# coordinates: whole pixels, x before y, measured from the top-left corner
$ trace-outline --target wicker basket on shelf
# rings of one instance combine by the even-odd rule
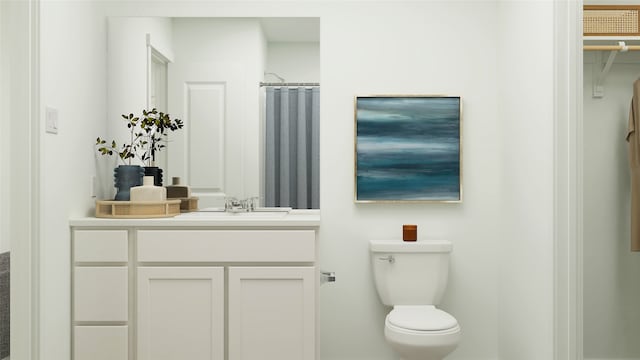
[[[640,36],[640,6],[634,5],[585,5],[583,13],[583,32],[585,36]]]

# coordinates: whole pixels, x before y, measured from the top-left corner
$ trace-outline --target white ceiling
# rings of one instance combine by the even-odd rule
[[[320,18],[261,18],[261,24],[266,38],[268,42],[320,42]]]

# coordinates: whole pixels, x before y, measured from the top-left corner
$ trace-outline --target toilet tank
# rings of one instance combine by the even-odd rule
[[[384,304],[389,306],[400,305],[439,305],[447,285],[449,262],[449,255],[452,250],[451,242],[444,240],[438,240],[407,242],[396,240],[370,240],[370,251],[374,280],[379,297]]]

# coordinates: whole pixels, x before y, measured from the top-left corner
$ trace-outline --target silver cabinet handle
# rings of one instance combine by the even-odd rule
[[[391,255],[384,257],[380,257],[379,260],[382,260],[387,261],[391,264],[393,264],[395,261],[395,259],[393,255]]]

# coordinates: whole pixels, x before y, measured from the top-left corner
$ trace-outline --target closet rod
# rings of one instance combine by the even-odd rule
[[[583,46],[583,51],[639,51],[640,49],[640,45],[623,45],[625,46],[619,45],[587,45]]]

